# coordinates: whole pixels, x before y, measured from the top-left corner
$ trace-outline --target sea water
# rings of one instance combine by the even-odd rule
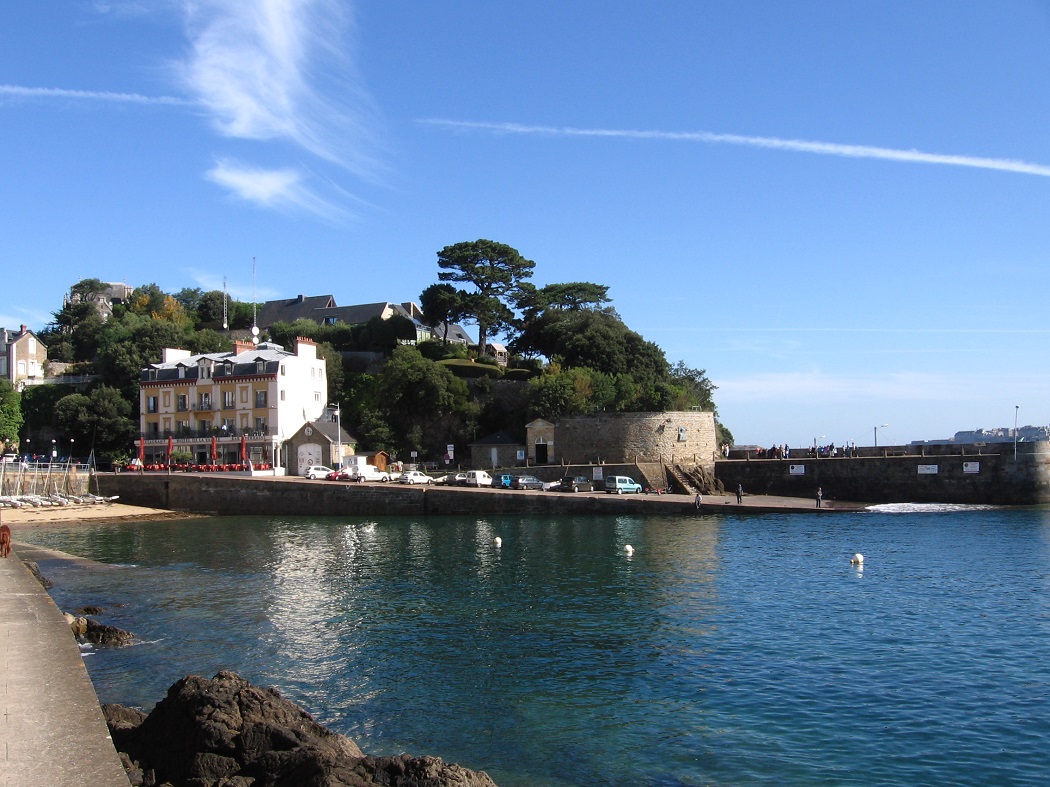
[[[232,670],[259,685],[272,686],[372,754],[430,754],[489,773],[499,785],[799,785],[1050,784],[1050,509],[902,508],[854,514],[644,517],[223,518],[52,529],[23,534],[30,541],[100,561],[87,567],[49,560],[41,563],[59,607],[103,606],[102,621],[135,632],[141,644],[90,650],[84,657],[101,701],[151,708],[180,676]],[[861,568],[849,564],[856,551],[866,557]]]

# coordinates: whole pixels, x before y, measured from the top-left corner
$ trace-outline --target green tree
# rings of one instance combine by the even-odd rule
[[[21,395],[13,387],[7,379],[0,379],[0,441],[5,443],[17,441],[19,433],[23,425],[23,416],[21,408]]]
[[[385,418],[402,447],[419,451],[432,451],[445,444],[455,429],[466,406],[469,393],[466,383],[452,374],[447,368],[424,358],[415,347],[405,345],[395,348],[391,357],[377,377],[377,395]]]
[[[420,304],[424,312],[425,324],[432,328],[443,326],[442,344],[447,344],[449,325],[463,317],[464,301],[463,293],[447,283],[431,285],[420,294]]]
[[[484,239],[447,246],[438,252],[439,280],[445,282],[459,282],[472,285],[476,290],[468,293],[464,312],[473,316],[479,327],[479,355],[485,355],[490,330],[499,327],[511,314],[508,303],[522,283],[531,277],[535,263],[525,258],[515,249],[507,245]]]
[[[86,278],[73,285],[70,289],[71,296],[78,296],[82,299],[103,293],[108,289],[107,285],[97,278]]]
[[[197,322],[200,326],[218,330],[227,328],[229,321],[229,299],[224,291],[216,290],[205,292],[200,298],[196,310]],[[227,326],[223,326],[224,303],[226,307]]]

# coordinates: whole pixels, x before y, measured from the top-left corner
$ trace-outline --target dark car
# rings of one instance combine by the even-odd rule
[[[575,477],[563,477],[559,483],[558,490],[566,492],[593,491],[593,482],[585,476],[577,476]]]
[[[537,477],[529,475],[523,475],[514,478],[511,484],[511,488],[520,490],[531,489],[543,490],[543,483]]]

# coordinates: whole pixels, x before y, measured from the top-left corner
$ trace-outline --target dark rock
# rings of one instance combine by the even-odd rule
[[[95,644],[120,646],[127,645],[134,641],[135,637],[132,633],[110,626],[101,624],[88,617],[86,630],[83,636],[86,640]]]
[[[55,586],[53,583],[41,574],[38,564],[34,561],[24,560],[23,564],[27,567],[44,589],[49,589]]]
[[[366,757],[352,740],[324,728],[307,713],[272,689],[260,689],[233,673],[223,671],[210,680],[194,676],[178,681],[148,716],[120,705],[102,706],[117,750],[126,753],[128,762],[143,775],[142,785],[169,783],[177,787],[439,787],[496,787],[488,776],[432,757]]]
[[[100,615],[104,613],[104,609],[102,607],[89,605],[81,608],[75,611],[74,614],[79,615]]]

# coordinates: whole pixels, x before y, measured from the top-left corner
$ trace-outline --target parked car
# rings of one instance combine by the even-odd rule
[[[478,487],[485,486],[489,487],[493,485],[493,478],[488,472],[480,470],[471,470],[466,473],[465,485]]]
[[[511,489],[522,490],[532,489],[543,490],[543,482],[535,476],[529,475],[522,475],[514,478],[511,484]]]
[[[605,492],[618,494],[629,493],[641,494],[642,490],[642,486],[629,477],[621,476],[611,476],[605,479]]]
[[[570,476],[562,478],[558,484],[557,490],[565,492],[593,491],[594,487],[593,482],[585,476]]]
[[[429,475],[415,470],[404,472],[396,479],[398,483],[411,484],[430,484],[434,481]]]
[[[510,474],[500,474],[493,477],[491,485],[494,487],[511,489],[515,477]]]
[[[460,486],[465,485],[466,479],[466,472],[460,472],[458,473],[450,473],[434,479],[434,484]]]
[[[354,465],[351,469],[350,480],[359,482],[370,481],[389,482],[391,479],[389,473],[380,470],[373,465],[365,464],[363,465]]]
[[[303,472],[302,477],[313,480],[322,479],[326,478],[329,473],[333,472],[332,468],[321,465],[310,465]]]

